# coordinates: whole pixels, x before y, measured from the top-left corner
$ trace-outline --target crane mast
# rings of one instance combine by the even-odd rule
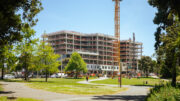
[[[117,38],[117,42],[116,42],[118,46],[117,49],[118,53],[117,51],[117,57],[119,68],[119,74],[120,72],[119,79],[120,88],[122,84],[121,85],[122,81],[122,72],[121,74],[122,70],[122,69],[120,61],[120,1],[122,0],[111,0],[115,2],[115,16],[114,20],[115,26],[115,37]]]

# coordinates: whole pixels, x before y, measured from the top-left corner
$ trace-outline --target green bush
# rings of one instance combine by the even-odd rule
[[[152,90],[151,88],[150,95],[149,93],[146,99],[146,101],[180,101],[180,88],[178,87],[173,87],[169,84],[161,86],[155,86]]]

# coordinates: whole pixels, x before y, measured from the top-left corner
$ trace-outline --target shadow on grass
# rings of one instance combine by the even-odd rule
[[[11,94],[16,92],[8,91],[0,91],[0,95],[3,94]]]
[[[94,100],[108,100],[109,101],[118,100],[122,101],[121,100],[127,101],[131,100],[129,101],[144,101],[146,97],[145,95],[136,95],[138,96],[130,95],[105,95],[101,96],[95,96],[91,99]]]

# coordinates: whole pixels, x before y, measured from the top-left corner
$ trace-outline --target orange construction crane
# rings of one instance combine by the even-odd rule
[[[115,20],[114,18],[115,22],[115,36],[117,39],[117,45],[118,43],[117,52],[118,50],[117,54],[117,58],[119,66],[119,72],[120,74],[118,80],[119,80],[120,88],[122,84],[122,69],[120,61],[120,1],[122,0],[111,0],[115,2]]]

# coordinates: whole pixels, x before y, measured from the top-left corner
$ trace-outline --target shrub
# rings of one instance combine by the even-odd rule
[[[146,101],[180,101],[180,88],[178,87],[173,87],[169,84],[161,86],[155,86],[152,90],[151,88],[150,95],[149,93],[146,99]]]

